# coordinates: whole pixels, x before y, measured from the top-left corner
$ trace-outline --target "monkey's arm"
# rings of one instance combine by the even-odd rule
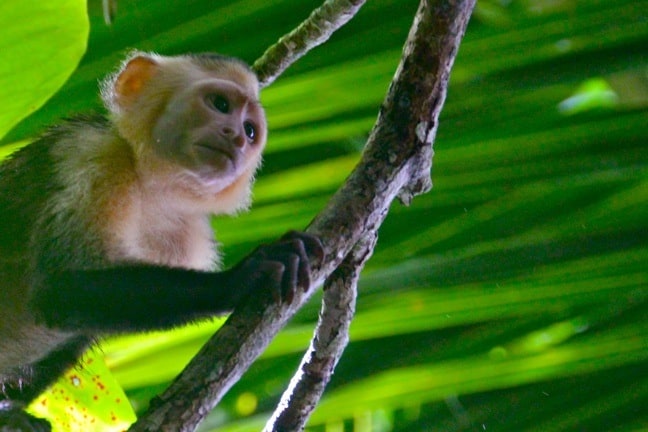
[[[168,328],[199,319],[224,313],[232,309],[247,295],[268,291],[273,297],[291,301],[296,289],[307,289],[310,284],[310,267],[308,255],[321,259],[322,249],[319,240],[306,234],[291,233],[278,242],[258,249],[232,269],[217,273],[213,273],[148,265],[133,265],[97,270],[82,270],[66,271],[48,275],[37,288],[31,305],[48,326],[63,329],[104,333],[127,331],[139,331]]]

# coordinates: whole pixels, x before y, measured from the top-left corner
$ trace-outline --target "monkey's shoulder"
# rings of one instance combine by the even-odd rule
[[[33,242],[51,236],[59,244],[67,244],[61,236],[75,233],[80,230],[84,238],[98,236],[98,227],[92,227],[103,218],[107,208],[113,208],[109,213],[114,214],[120,201],[116,197],[122,194],[126,183],[133,181],[132,154],[130,147],[112,133],[108,122],[103,116],[85,115],[68,119],[49,129],[33,142],[14,153],[0,166],[0,250],[14,254],[23,254],[26,248],[33,248]]]
[[[109,121],[103,116],[96,114],[88,114],[68,118],[55,125],[48,128],[35,140],[12,154],[0,164],[0,193],[5,192],[12,187],[17,186],[37,192],[41,195],[48,193],[56,184],[51,182],[57,172],[61,158],[67,158],[71,155],[73,159],[86,157],[94,150],[101,141],[101,137],[109,134]]]

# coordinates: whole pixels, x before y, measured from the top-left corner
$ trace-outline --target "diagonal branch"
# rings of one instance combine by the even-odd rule
[[[291,381],[272,417],[265,426],[264,432],[302,431],[306,423],[320,399],[349,340],[349,329],[355,310],[355,302],[357,295],[357,284],[362,268],[373,252],[377,239],[375,234],[371,237],[367,237],[361,241],[330,276],[326,279],[319,322],[309,348],[304,356],[297,372]]]
[[[265,87],[271,84],[283,71],[309,51],[327,41],[334,32],[351,20],[367,0],[326,0],[323,5],[312,12],[310,16],[295,29],[286,35],[280,38],[278,42],[272,46],[254,63],[253,68],[257,74],[261,86]]]
[[[394,198],[398,197],[407,204],[415,194],[426,192],[431,187],[430,172],[433,142],[436,135],[439,114],[445,99],[449,74],[476,0],[421,0],[401,61],[361,160],[346,182],[307,229],[320,237],[325,247],[325,260],[313,272],[314,285],[308,292],[295,299],[292,305],[277,305],[263,298],[254,298],[233,312],[227,322],[210,340],[149,410],[130,430],[135,431],[192,431],[267,346],[288,320],[312,294],[315,287],[333,272],[361,239],[376,232],[384,219]]]

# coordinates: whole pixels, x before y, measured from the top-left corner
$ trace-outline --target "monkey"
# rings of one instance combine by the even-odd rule
[[[234,215],[250,206],[251,190],[267,138],[266,116],[259,100],[259,82],[250,67],[240,60],[217,54],[195,54],[170,56],[134,51],[99,87],[107,114],[74,117],[48,129],[41,137],[14,153],[0,165],[0,430],[49,431],[49,423],[26,413],[23,409],[79,360],[80,356],[101,337],[112,334],[167,329],[230,312],[248,296],[269,295],[276,301],[290,303],[297,291],[310,287],[312,262],[323,259],[322,243],[316,236],[291,231],[273,244],[262,245],[232,268],[224,270],[210,220],[213,214]]]

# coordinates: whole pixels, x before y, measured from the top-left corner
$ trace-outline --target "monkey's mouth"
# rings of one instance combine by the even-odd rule
[[[212,163],[222,164],[226,160],[235,165],[237,157],[235,153],[232,149],[218,143],[206,142],[199,142],[194,145],[199,149],[200,156]]]

